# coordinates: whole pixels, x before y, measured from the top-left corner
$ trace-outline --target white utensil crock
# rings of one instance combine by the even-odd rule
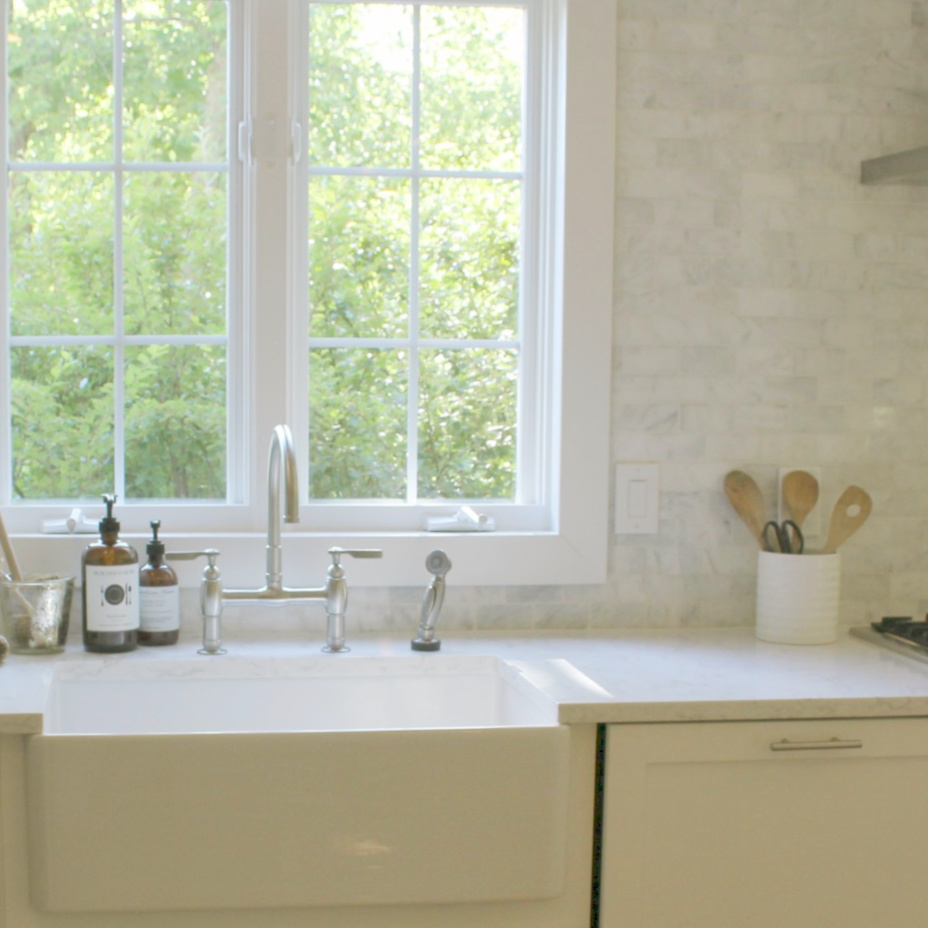
[[[838,624],[841,566],[840,554],[784,554],[776,552],[760,551],[758,555],[757,612],[756,636],[760,639],[769,642],[791,644],[824,644],[836,641]]]

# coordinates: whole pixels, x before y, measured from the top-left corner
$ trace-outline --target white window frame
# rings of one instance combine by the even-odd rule
[[[420,531],[424,514],[445,514],[455,507],[404,507],[410,520],[397,531],[391,505],[352,507],[303,502],[300,524],[284,527],[284,574],[288,585],[319,584],[324,574],[326,548],[333,544],[384,548],[384,558],[350,567],[352,585],[421,585],[424,558],[431,549],[441,546],[453,560],[455,584],[593,584],[605,581],[608,539],[614,161],[616,0],[551,0],[548,11],[558,26],[544,52],[553,123],[542,128],[556,137],[560,155],[549,162],[541,150],[538,167],[552,186],[547,208],[557,212],[545,250],[544,286],[549,291],[555,319],[539,336],[539,355],[552,372],[550,406],[540,420],[553,455],[541,479],[547,488],[549,522],[542,528],[504,525],[493,533],[441,534]],[[306,396],[305,383],[292,356],[304,352],[305,338],[287,315],[301,258],[291,252],[292,226],[303,221],[295,211],[281,224],[277,204],[288,202],[299,182],[292,156],[302,137],[293,124],[300,100],[284,55],[262,55],[266,48],[294,47],[294,7],[289,0],[243,0],[230,6],[245,19],[245,48],[230,50],[230,57],[240,53],[250,95],[231,102],[240,112],[242,144],[250,149],[243,220],[246,235],[241,307],[233,306],[228,334],[231,348],[244,362],[241,409],[230,415],[230,426],[255,439],[237,460],[235,480],[242,502],[218,506],[193,502],[120,507],[124,535],[139,546],[151,517],[162,518],[169,547],[219,547],[222,572],[240,586],[263,581],[267,450],[274,425],[290,421],[305,462],[305,431],[288,396]],[[3,513],[22,560],[51,570],[74,571],[87,537],[38,535],[38,520],[63,513],[48,506],[6,506]],[[181,583],[195,585],[199,569],[182,565]],[[0,436],[0,451],[9,454],[9,435]],[[8,400],[8,377],[0,385]],[[0,138],[4,159],[7,140]]]

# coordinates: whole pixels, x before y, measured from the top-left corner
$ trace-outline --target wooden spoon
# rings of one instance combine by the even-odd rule
[[[0,546],[5,557],[11,578],[15,581],[20,581],[22,577],[18,562],[1,516],[0,517]]]
[[[819,495],[819,487],[817,479],[811,474],[805,471],[798,470],[787,473],[784,477],[782,484],[783,499],[789,512],[790,518],[801,528],[804,520],[817,503]]]
[[[827,541],[823,549],[823,553],[832,554],[836,552],[837,548],[859,529],[868,517],[872,509],[872,500],[869,494],[861,488],[851,485],[843,492],[836,503],[832,513]]]
[[[749,475],[742,471],[736,470],[728,473],[724,480],[724,490],[729,501],[758,543],[759,547],[764,548],[763,537],[763,528],[766,522],[765,507],[762,494],[757,484]]]

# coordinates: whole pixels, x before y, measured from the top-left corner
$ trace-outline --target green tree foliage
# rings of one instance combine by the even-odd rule
[[[315,349],[310,354],[310,492],[317,498],[513,499],[515,490],[518,354],[505,345],[468,347],[468,340],[511,341],[518,337],[518,279],[521,196],[520,168],[522,19],[517,9],[422,6],[417,30],[412,6],[312,5],[310,48],[310,163],[327,171],[310,182],[310,337],[404,340],[411,335],[411,313],[417,317],[417,337],[456,341],[459,345],[442,349],[376,346]],[[413,147],[412,82],[415,34],[421,35],[418,136]],[[411,493],[406,480],[410,430],[416,434],[418,486]],[[417,165],[437,174],[409,180]],[[363,177],[350,174],[353,167],[366,169]],[[415,402],[411,425],[405,408]]]
[[[117,303],[123,311],[121,328],[128,336],[221,335],[225,332],[226,271],[225,266],[226,174],[209,166],[225,160],[226,114],[226,4],[220,0],[124,0],[121,45],[117,50],[111,0],[13,0],[8,30],[10,173],[9,177],[11,332],[14,336],[94,336],[112,339],[117,332]],[[226,360],[222,346],[149,344],[130,347],[28,345],[12,350],[13,493],[22,499],[91,499],[114,485],[117,400],[121,405],[126,493],[129,498],[224,498]],[[115,151],[114,55],[119,57],[124,78],[121,113],[122,152]],[[199,170],[157,171],[159,162],[204,166]],[[120,187],[108,166],[119,156],[126,166]],[[121,233],[119,268],[113,246]]]
[[[227,4],[224,0],[123,0],[123,22],[116,29],[113,0],[11,0],[8,33],[10,301],[14,491],[26,500],[92,498],[111,487],[120,460],[129,498],[224,498],[226,349],[210,341],[225,334],[226,314]],[[512,498],[515,491],[518,308],[523,20],[515,8],[310,3],[308,156],[313,169],[309,187],[309,293],[311,337],[346,341],[310,350],[310,493],[317,498]],[[409,435],[416,435],[418,487],[407,487]],[[410,334],[456,342],[440,349],[417,347]],[[117,344],[119,333],[142,341]],[[416,164],[431,174],[413,178]]]

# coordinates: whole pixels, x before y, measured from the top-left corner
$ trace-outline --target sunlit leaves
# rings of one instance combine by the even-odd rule
[[[9,25],[8,53],[9,93],[9,152],[12,160],[74,162],[112,159],[113,43],[112,3],[108,0],[13,0]]]
[[[311,178],[309,192],[310,230],[310,333],[316,337],[403,337],[408,332],[410,183],[407,179],[323,176]]]
[[[520,204],[520,186],[518,182],[446,178],[423,180],[420,198],[420,301],[423,335],[434,338],[515,338],[518,322],[518,255]]]
[[[23,337],[68,335],[74,342],[65,347],[16,346],[12,352],[13,493],[22,499],[89,498],[113,488],[118,461],[123,460],[127,497],[222,498],[226,492],[226,374],[224,346],[159,344],[127,347],[81,345],[81,337],[220,335],[226,330],[226,173],[209,170],[162,171],[133,162],[223,162],[227,138],[226,31],[228,4],[222,0],[123,0],[122,44],[116,47],[112,0],[14,0],[9,26],[10,158],[17,168],[9,174],[11,335]],[[116,401],[121,401],[123,454],[117,456]],[[115,80],[120,68],[124,76],[123,106],[117,114]],[[119,156],[124,168],[119,176],[108,164]],[[121,134],[126,144],[120,153],[112,147]],[[51,171],[34,161],[61,163]]]
[[[347,166],[408,167],[411,135],[412,23],[409,7],[380,4],[310,4],[309,84],[309,157],[313,163]]]
[[[18,172],[11,175],[9,186],[10,220],[10,310],[12,335],[90,334],[101,335],[113,331],[113,185],[111,175],[93,172],[70,173],[50,171],[31,173]]]
[[[406,359],[404,352],[368,349],[316,349],[311,352],[309,362],[310,401],[312,414],[310,433],[309,476],[311,497],[321,499],[381,498],[398,500],[406,497],[406,406],[407,402]]]
[[[427,6],[422,8],[422,109],[420,150],[423,166],[430,168],[457,168],[518,171],[521,166],[521,87],[523,50],[522,11],[514,8]]]
[[[419,464],[420,496],[424,498],[511,499],[515,491],[515,431],[517,358],[514,352],[497,350],[460,349],[443,351],[422,351],[419,410],[420,424]]]
[[[410,453],[417,464],[418,486],[408,495],[419,498],[513,499],[515,494],[518,351],[488,343],[518,339],[523,49],[523,12],[513,8],[311,3],[309,152],[311,167],[323,169],[310,180],[310,335],[314,338],[394,339],[404,347],[313,350],[310,368],[310,495],[323,498],[403,498]],[[423,349],[407,339],[482,340],[482,348]],[[407,379],[418,388],[405,395]]]
[[[13,491],[16,496],[27,499],[73,499],[88,498],[113,485],[113,361],[111,348],[73,346],[66,348],[12,348]]]
[[[69,347],[17,346],[12,370],[14,489],[20,498],[91,497],[112,488],[115,466],[124,461],[126,492],[132,498],[222,498],[225,494],[227,372],[223,345],[117,344],[117,335],[148,342],[167,336],[221,336],[226,332],[226,174],[208,165],[225,162],[227,138],[227,4],[221,0],[124,0],[122,29],[114,29],[112,0],[12,0],[8,39],[11,334],[17,337],[69,335]],[[519,8],[311,2],[308,59],[309,252],[307,281],[311,338],[368,340],[358,346],[313,346],[309,350],[310,493],[322,499],[514,498],[519,320],[523,16]],[[115,454],[117,412],[123,419],[124,448]],[[420,338],[455,342],[441,349],[419,345]],[[108,346],[80,344],[82,336],[109,338]],[[69,172],[36,162],[54,162],[75,168]],[[406,486],[416,469],[420,485]]]
[[[131,334],[221,334],[225,329],[225,252],[226,179],[224,174],[171,172],[167,173],[147,172],[130,175],[126,183],[124,221],[124,297],[127,331]]]
[[[222,498],[225,494],[225,448],[216,441],[216,436],[224,434],[226,372],[225,351],[214,346],[173,347],[158,345],[128,349],[125,361],[126,428],[126,493],[131,498]]]
[[[125,158],[139,161],[222,161],[226,157],[226,4],[212,0],[125,0],[124,53],[123,57]]]

